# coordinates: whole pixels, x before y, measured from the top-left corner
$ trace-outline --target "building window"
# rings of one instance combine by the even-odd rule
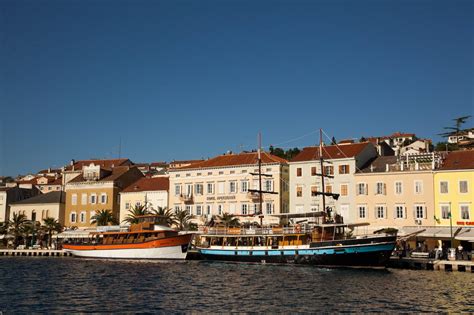
[[[175,212],[175,213],[180,211],[181,210],[181,206],[180,205],[176,205],[174,206]]]
[[[343,196],[347,196],[348,194],[348,185],[346,184],[341,184],[340,187],[340,195]]]
[[[324,175],[334,175],[334,167],[332,166],[324,166]]]
[[[401,195],[403,193],[403,189],[402,182],[398,181],[396,182],[395,183],[395,194],[397,195]]]
[[[86,221],[86,212],[84,211],[80,213],[80,222],[83,223]]]
[[[76,223],[77,217],[76,212],[71,212],[70,218],[70,222],[72,223]]]
[[[266,180],[265,183],[265,190],[269,192],[272,191],[272,180]]]
[[[201,216],[202,214],[202,205],[196,205],[196,214],[197,216]]]
[[[192,215],[192,206],[190,205],[186,205],[185,207],[185,211],[190,215]]]
[[[358,210],[359,218],[364,219],[365,219],[367,214],[366,207],[367,206],[362,205],[360,206],[358,206]]]
[[[376,190],[375,194],[378,195],[385,195],[386,188],[386,184],[381,182],[377,182],[376,185]]]
[[[422,194],[423,192],[423,182],[421,181],[416,181],[414,182],[415,188],[415,194]]]
[[[224,205],[220,204],[218,206],[218,215],[222,215],[223,211],[223,206]]]
[[[425,208],[425,206],[421,205],[415,205],[414,208],[415,215],[415,219],[422,219],[426,217]]]
[[[92,204],[96,204],[96,194],[91,194],[90,197],[90,203]]]
[[[377,219],[381,219],[385,218],[385,206],[382,206],[380,205],[375,207],[375,216]]]
[[[95,211],[90,211],[89,218],[89,223],[93,224],[92,223],[93,218],[92,220],[93,216],[94,218],[95,212]]]
[[[406,218],[406,210],[405,206],[401,205],[397,205],[396,207],[395,205],[395,218],[400,219]]]
[[[441,181],[440,184],[440,193],[443,194],[447,194],[448,192],[448,182],[446,181]]]
[[[450,215],[450,209],[449,205],[441,205],[441,215],[442,219],[449,219]]]
[[[101,202],[102,204],[106,204],[107,202],[107,196],[104,192],[102,195],[101,193]]]
[[[462,193],[468,193],[468,181],[464,180],[463,180],[459,182],[459,192]]]
[[[360,195],[367,195],[368,185],[364,183],[358,183],[357,186],[357,194]]]
[[[316,197],[318,192],[318,187],[316,186],[311,186],[311,195],[312,197]]]
[[[297,175],[295,176],[300,177],[302,176],[302,168],[297,168],[296,171]]]
[[[237,191],[237,186],[236,181],[230,181],[229,184],[229,192],[232,193],[236,193]]]
[[[271,203],[266,203],[266,214],[269,215],[273,214],[273,204]]]
[[[212,183],[207,183],[207,194],[214,194],[214,184]]]
[[[71,204],[73,205],[77,205],[77,194],[72,194],[71,200]]]
[[[311,176],[316,176],[317,174],[317,168],[315,167],[311,167]]]
[[[349,172],[349,165],[339,165],[339,174],[349,174],[350,170]]]
[[[332,193],[332,185],[326,185],[325,188],[325,192],[328,193]]]
[[[181,194],[181,186],[177,184],[175,184],[175,195],[178,196]]]
[[[302,197],[302,186],[297,186],[296,189],[296,197]]]
[[[211,215],[212,211],[212,205],[207,205],[206,208],[206,213],[207,215]]]
[[[127,202],[125,204],[125,210],[129,210],[130,208],[130,204],[131,203]]]
[[[241,192],[245,193],[246,192],[248,191],[248,181],[241,181]]]
[[[203,185],[202,183],[199,183],[195,184],[195,189],[196,195],[202,195],[203,193]]]
[[[247,215],[248,213],[248,205],[246,204],[241,204],[241,214],[243,215]]]
[[[225,192],[225,182],[218,182],[218,194],[224,194]]]
[[[464,220],[468,220],[470,219],[470,215],[469,206],[467,205],[460,205],[460,209],[461,219]]]
[[[229,206],[229,213],[233,215],[234,214],[236,213],[236,203],[230,203]]]
[[[186,190],[185,192],[186,196],[192,196],[193,192],[193,185],[191,184],[186,184],[185,188]]]
[[[81,197],[81,203],[82,205],[86,205],[87,203],[87,194],[82,194]]]

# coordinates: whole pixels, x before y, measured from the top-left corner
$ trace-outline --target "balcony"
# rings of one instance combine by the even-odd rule
[[[192,203],[193,201],[193,196],[192,194],[186,195],[181,194],[179,198],[180,200],[181,201],[185,203]]]
[[[247,192],[247,198],[252,200],[252,201],[256,202],[260,200],[260,195],[259,193],[251,192]]]

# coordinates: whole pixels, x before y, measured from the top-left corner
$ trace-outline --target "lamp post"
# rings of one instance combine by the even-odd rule
[[[452,220],[451,203],[449,203],[449,210],[450,226],[451,243],[451,246],[449,247],[453,248],[454,244],[453,235]]]

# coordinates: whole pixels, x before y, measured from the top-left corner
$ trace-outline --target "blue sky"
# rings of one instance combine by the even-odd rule
[[[118,157],[120,140],[122,145],[121,155],[137,162],[213,157],[228,150],[253,149],[256,145],[257,132],[262,132],[264,145],[275,144],[284,147],[302,147],[318,142],[315,130],[322,128],[337,139],[390,134],[395,131],[414,132],[419,136],[441,140],[437,135],[455,117],[474,114],[473,83],[474,1],[430,1],[426,0],[398,1],[381,0],[369,1],[118,1],[107,0],[87,1],[4,1],[0,1],[0,175],[16,175],[64,165],[71,159],[104,158]]]

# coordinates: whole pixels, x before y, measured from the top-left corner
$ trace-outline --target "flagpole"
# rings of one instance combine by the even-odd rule
[[[451,203],[450,204],[449,202],[449,210],[450,226],[451,242],[451,248],[455,248],[453,247],[454,245],[453,235],[452,220]]]

